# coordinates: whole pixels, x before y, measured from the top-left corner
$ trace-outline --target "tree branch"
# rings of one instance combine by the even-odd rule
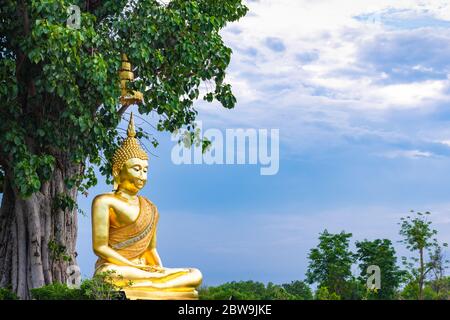
[[[122,105],[122,107],[118,110],[118,114],[121,118],[127,109],[128,109],[129,105]]]

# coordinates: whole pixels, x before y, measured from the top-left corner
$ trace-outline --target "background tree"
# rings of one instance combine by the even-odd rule
[[[356,256],[359,262],[358,266],[360,270],[360,274],[359,279],[364,285],[368,279],[367,270],[369,266],[374,265],[380,267],[381,273],[381,289],[376,291],[372,291],[367,298],[372,299],[382,299],[387,300],[395,298],[397,290],[403,280],[403,273],[397,264],[397,260],[396,253],[391,241],[387,239],[377,239],[373,241],[364,240],[364,241],[356,241],[356,247],[357,249]]]
[[[311,300],[313,299],[313,295],[310,287],[303,281],[296,280],[298,281],[293,281],[290,283],[282,284],[282,286],[286,291],[288,293],[295,296],[297,300]]]
[[[428,220],[430,212],[423,213],[411,211],[411,216],[401,218],[401,222],[400,235],[404,236],[400,242],[406,245],[407,249],[419,256],[417,257],[411,257],[409,261],[406,257],[403,257],[404,264],[409,268],[411,275],[411,282],[413,287],[416,282],[417,292],[417,297],[420,301],[424,299],[424,286],[427,275],[436,267],[436,262],[433,258],[433,254],[439,246],[437,239],[434,237],[437,235],[437,231],[431,227],[432,222]],[[427,253],[432,258],[427,261],[426,260]]]
[[[75,247],[77,230],[76,199],[78,192],[83,192],[96,183],[93,166],[99,166],[102,174],[109,174],[111,166],[108,162],[120,139],[117,127],[127,107],[118,105],[120,92],[118,74],[121,63],[121,53],[127,54],[138,78],[128,86],[130,90],[140,90],[144,95],[144,103],[138,107],[141,114],[154,113],[158,118],[156,125],[157,130],[173,131],[185,125],[191,130],[196,114],[194,103],[199,97],[209,101],[218,100],[225,108],[232,108],[236,101],[225,79],[225,71],[230,61],[231,50],[225,46],[219,32],[228,22],[237,20],[247,12],[247,8],[238,0],[174,0],[164,3],[154,0],[84,0],[5,0],[0,7],[0,96],[2,103],[0,110],[0,179],[3,194],[0,212],[0,287],[9,286],[22,298],[29,298],[29,290],[54,282],[65,282],[67,265],[76,263]],[[67,26],[69,4],[81,7],[81,24],[79,30]],[[201,95],[199,88],[207,80],[211,91]],[[138,137],[145,135],[140,131]]]
[[[282,285],[278,285],[271,282],[269,282],[266,287],[266,291],[264,297],[263,295],[262,300],[301,300],[296,295],[292,294],[289,293]]]
[[[337,294],[334,292],[330,292],[327,287],[322,286],[318,288],[315,293],[315,300],[341,300],[341,297]]]
[[[312,300],[312,295],[311,290],[303,281],[294,281],[289,284],[276,285],[270,282],[266,285],[260,282],[248,281],[240,281],[238,282],[230,282],[217,286],[203,287],[199,289],[200,299],[207,300],[226,300],[230,299],[237,300]]]
[[[445,277],[437,281],[435,280],[425,281],[423,291],[423,300],[450,300],[450,277]],[[418,284],[417,279],[412,279],[403,289],[400,294],[401,299],[414,300],[418,300]],[[439,287],[438,291],[436,287]]]
[[[308,284],[317,283],[319,288],[327,288],[330,295],[334,293],[343,298],[349,297],[349,288],[352,278],[351,267],[354,261],[354,255],[349,249],[349,240],[353,234],[342,232],[338,234],[332,234],[325,230],[319,235],[319,243],[317,247],[310,250],[308,257],[309,263],[306,275]]]
[[[445,276],[446,274],[446,270],[448,267],[448,261],[445,257],[442,246],[437,246],[434,251],[430,255],[430,261],[431,271],[430,280],[427,284],[435,294],[435,299],[444,300],[448,300],[450,291],[450,278]]]

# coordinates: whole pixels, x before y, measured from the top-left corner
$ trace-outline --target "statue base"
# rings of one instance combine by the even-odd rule
[[[138,288],[125,288],[121,290],[125,293],[127,299],[134,300],[198,300],[198,293],[196,290],[186,291],[155,291],[154,289]]]

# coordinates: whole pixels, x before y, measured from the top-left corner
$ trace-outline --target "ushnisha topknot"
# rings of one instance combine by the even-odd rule
[[[131,113],[127,133],[127,138],[123,142],[121,146],[116,151],[113,156],[112,161],[112,172],[114,177],[117,177],[122,169],[126,161],[133,158],[138,158],[142,160],[148,160],[148,156],[146,152],[142,148],[137,138],[134,124],[133,113]]]

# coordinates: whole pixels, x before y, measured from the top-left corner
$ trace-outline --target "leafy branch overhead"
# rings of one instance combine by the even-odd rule
[[[83,164],[100,165],[103,174],[109,173],[109,164],[101,159],[109,159],[119,140],[117,128],[121,118],[119,100],[120,92],[118,73],[122,53],[126,53],[133,66],[136,79],[127,89],[141,91],[144,95],[144,103],[138,107],[142,115],[154,112],[159,115],[158,130],[171,132],[193,122],[197,114],[193,103],[198,99],[209,101],[217,100],[226,108],[233,108],[236,101],[229,84],[225,82],[225,74],[232,52],[224,43],[219,32],[227,24],[244,16],[248,9],[238,0],[175,0],[164,3],[155,0],[125,1],[24,0],[20,1],[4,1],[0,7],[0,95],[3,102],[0,108],[0,141],[0,176],[7,174],[24,197],[39,190],[43,182],[49,179],[54,168],[68,161]],[[79,30],[66,26],[69,5],[78,5],[81,9],[81,24]],[[87,188],[94,184],[92,172],[84,170],[80,173],[73,173],[78,187],[84,179]],[[209,81],[213,90],[200,95],[200,85]]]

